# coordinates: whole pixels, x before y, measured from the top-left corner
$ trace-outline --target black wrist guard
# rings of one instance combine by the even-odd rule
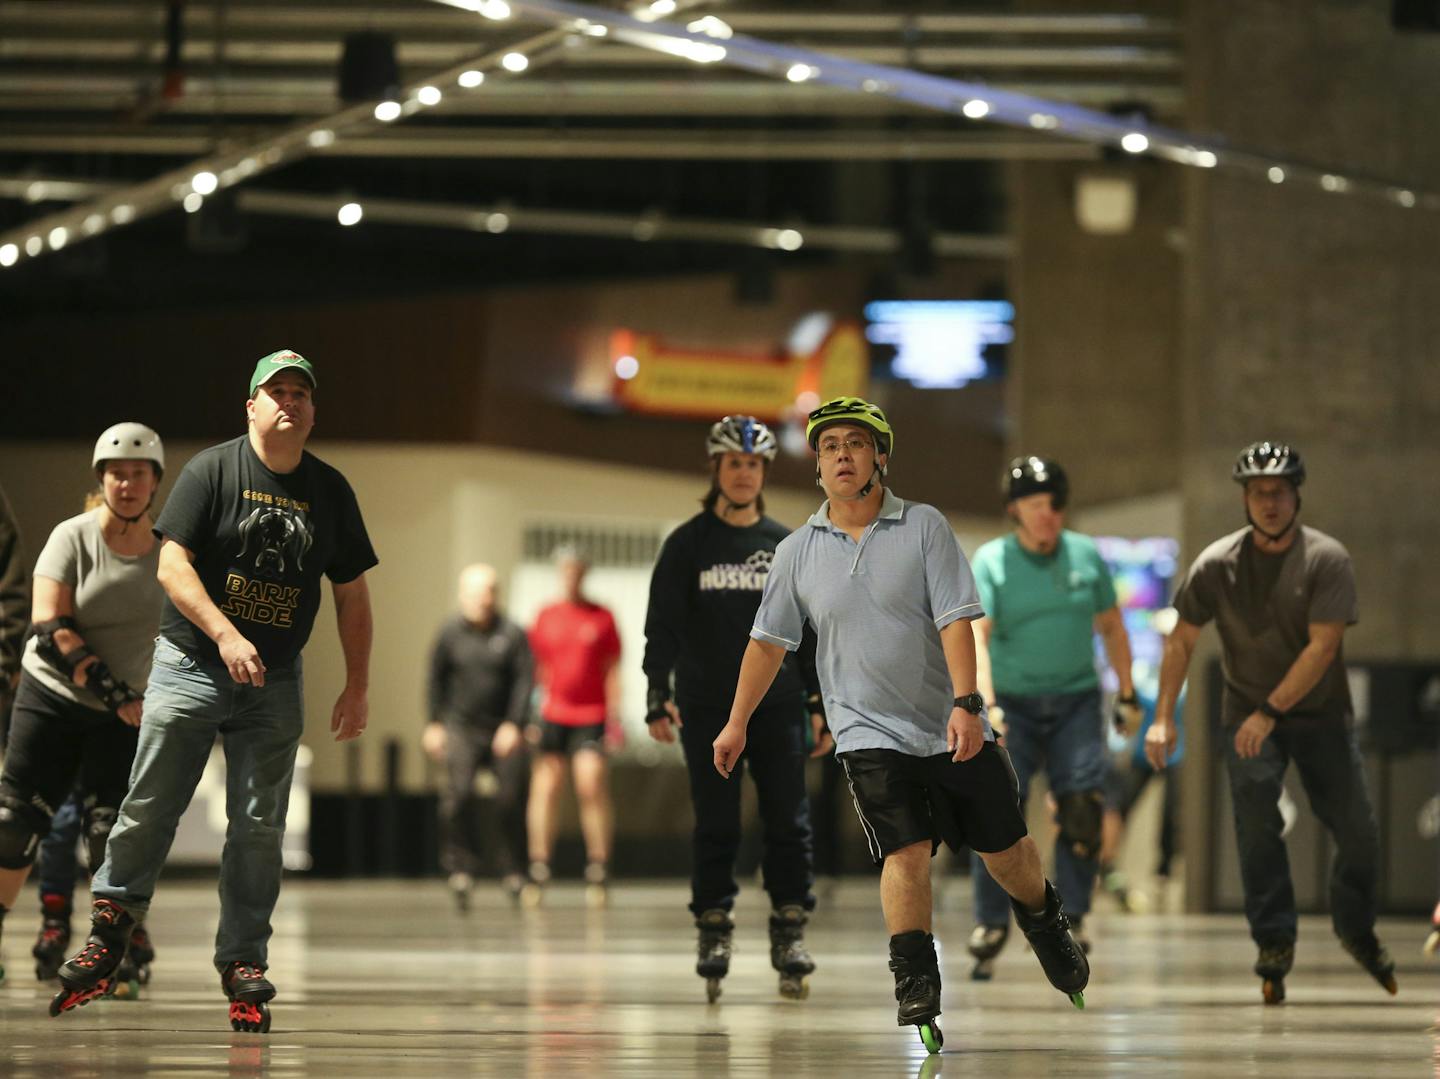
[[[647,724],[672,718],[666,706],[670,700],[670,695],[667,688],[660,686],[650,686],[647,691],[645,720]]]
[[[128,684],[116,678],[103,660],[98,659],[87,669],[85,688],[97,697],[113,710],[118,711],[121,706],[142,698]]]
[[[809,713],[813,715],[819,715],[823,721],[826,720],[826,713],[824,705],[823,695],[818,691],[809,694],[806,699],[806,707]]]
[[[1280,722],[1286,718],[1286,714],[1266,701],[1262,701],[1258,706],[1256,710],[1275,721]]]

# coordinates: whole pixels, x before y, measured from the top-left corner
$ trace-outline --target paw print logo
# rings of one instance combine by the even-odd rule
[[[757,550],[747,557],[744,564],[747,569],[759,572],[769,572],[773,562],[773,552],[766,550]]]

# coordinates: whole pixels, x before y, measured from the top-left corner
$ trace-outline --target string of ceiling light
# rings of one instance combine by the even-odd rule
[[[317,121],[306,122],[251,145],[214,154],[154,178],[0,234],[0,270],[180,205],[188,212],[199,212],[207,196],[332,146],[336,140],[377,124],[392,124],[441,103],[448,84],[475,92],[497,71],[514,78],[565,55],[566,49],[598,39],[617,40],[707,65],[722,63],[796,83],[814,82],[860,93],[882,95],[928,109],[1116,148],[1133,155],[1147,155],[1202,169],[1223,169],[1264,178],[1269,184],[1308,184],[1330,193],[1378,199],[1402,208],[1440,209],[1440,195],[1388,180],[1235,148],[1173,129],[974,83],[880,65],[848,61],[824,53],[738,35],[720,18],[709,14],[684,26],[664,21],[698,0],[650,0],[627,13],[564,0],[433,0],[499,22],[518,14],[554,25],[553,29],[405,87],[399,97],[373,105],[355,105]],[[773,248],[796,251],[805,241],[801,231],[791,228],[766,232]],[[336,215],[344,225],[363,219],[363,203],[348,201]]]

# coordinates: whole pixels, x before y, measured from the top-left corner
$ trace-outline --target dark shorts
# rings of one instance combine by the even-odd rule
[[[571,756],[581,751],[605,752],[605,724],[565,725],[541,719],[539,723],[540,733],[539,752]]]
[[[1020,806],[1016,777],[1005,750],[993,742],[986,742],[979,753],[968,761],[955,763],[949,754],[919,757],[884,749],[868,749],[839,754],[874,863],[880,866],[887,854],[919,842],[930,841],[933,854],[943,840],[954,851],[967,846],[978,852],[991,853],[1006,850],[1028,833]]]

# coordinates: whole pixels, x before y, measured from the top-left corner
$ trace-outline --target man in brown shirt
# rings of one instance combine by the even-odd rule
[[[1283,979],[1293,962],[1297,917],[1278,803],[1287,766],[1294,760],[1312,807],[1337,844],[1329,888],[1333,926],[1344,948],[1393,995],[1396,991],[1393,960],[1373,932],[1377,909],[1378,834],[1351,725],[1352,709],[1341,646],[1344,629],[1358,620],[1354,573],[1348,553],[1336,539],[1298,522],[1305,468],[1298,452],[1284,444],[1259,441],[1242,450],[1231,475],[1242,486],[1248,526],[1211,544],[1196,559],[1174,597],[1179,620],[1166,640],[1155,720],[1146,738],[1147,759],[1160,770],[1177,739],[1175,706],[1200,629],[1213,618],[1222,642],[1224,750],[1232,799],[1247,919],[1260,954],[1255,966],[1267,1004],[1284,1000]]]

